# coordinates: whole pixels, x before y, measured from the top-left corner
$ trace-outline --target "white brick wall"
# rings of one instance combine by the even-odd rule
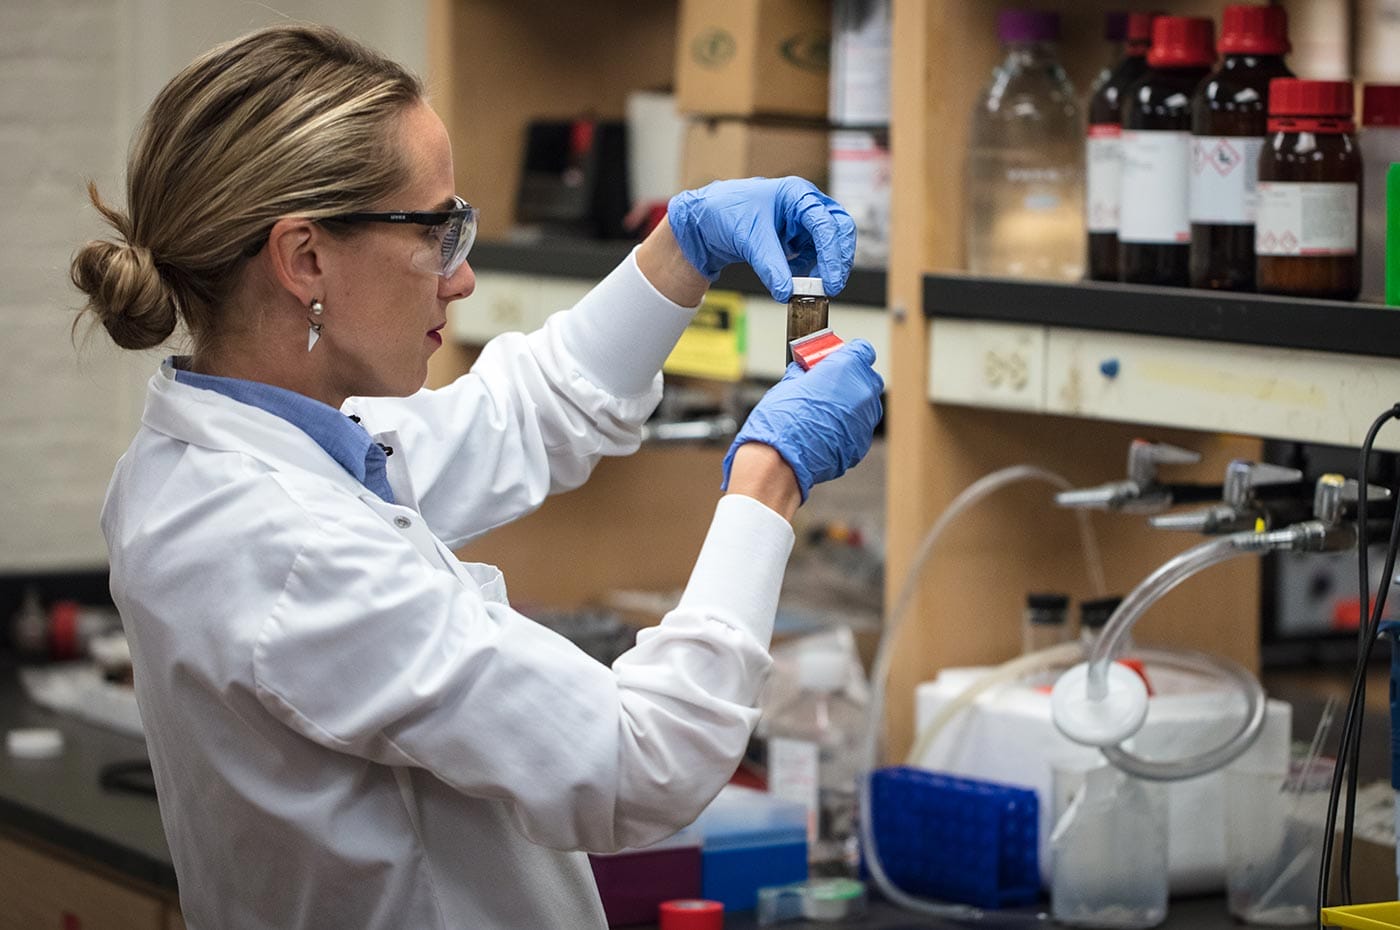
[[[105,232],[84,197],[86,179],[94,178],[109,201],[123,202],[122,169],[129,137],[150,99],[171,75],[206,47],[263,24],[287,17],[331,23],[373,44],[421,74],[426,68],[426,0],[281,0],[279,13],[266,3],[193,0],[0,0],[0,477],[0,572],[102,566],[106,556],[96,521],[111,469],[137,427],[144,381],[162,353],[123,353],[111,346],[101,329],[71,342],[69,331],[80,297],[67,281],[68,260],[81,241]]]

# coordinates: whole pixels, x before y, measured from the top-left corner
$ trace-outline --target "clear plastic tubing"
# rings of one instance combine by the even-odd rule
[[[858,779],[860,842],[870,874],[886,899],[907,910],[946,919],[975,923],[990,915],[978,907],[927,900],[905,893],[892,883],[882,866],[874,837],[869,773],[878,766],[880,737],[884,718],[885,693],[896,637],[916,592],[921,572],[948,526],[977,503],[1006,486],[1025,481],[1044,482],[1059,490],[1069,490],[1074,486],[1062,476],[1034,466],[1020,464],[991,473],[966,488],[949,505],[926,534],[904,576],[897,599],[880,638],[872,668],[869,720],[861,753],[865,770]],[[1085,511],[1076,511],[1088,573],[1095,593],[1101,596],[1106,589],[1098,545]],[[998,926],[1023,923],[1041,925],[1049,921],[1049,915],[1040,911],[1031,915],[995,913]]]
[[[1088,660],[1087,695],[1093,701],[1105,700],[1108,693],[1108,672],[1136,621],[1157,601],[1194,574],[1239,556],[1261,553],[1274,548],[1273,534],[1237,533],[1211,540],[1181,553],[1157,569],[1124,599],[1101,633]],[[1246,669],[1227,660],[1198,653],[1159,651],[1151,654],[1158,661],[1219,677],[1236,685],[1245,697],[1247,709],[1242,726],[1222,745],[1191,758],[1166,762],[1146,760],[1113,746],[1103,748],[1106,757],[1117,767],[1141,778],[1160,781],[1185,779],[1210,772],[1230,762],[1250,747],[1264,722],[1265,696],[1257,680]]]

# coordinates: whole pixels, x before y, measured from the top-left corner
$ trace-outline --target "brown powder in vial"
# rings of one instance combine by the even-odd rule
[[[793,294],[789,302],[787,314],[786,363],[790,364],[793,360],[790,345],[792,341],[827,327],[829,323],[829,300],[825,294],[821,278],[813,277],[793,277]]]

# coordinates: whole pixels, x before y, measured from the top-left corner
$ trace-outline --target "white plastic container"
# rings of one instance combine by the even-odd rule
[[[1364,174],[1361,192],[1362,202],[1362,299],[1384,301],[1385,293],[1386,176],[1390,164],[1400,162],[1400,85],[1366,84],[1363,91],[1362,129],[1359,138]]]
[[[1052,833],[1052,913],[1056,922],[1077,926],[1112,928],[1143,928],[1156,926],[1166,918],[1168,899],[1167,848],[1167,814],[1162,788],[1125,775],[1107,764],[1083,772],[1082,781]]]
[[[1049,695],[1033,687],[1013,686],[989,691],[946,725],[917,764],[938,771],[1032,788],[1041,799],[1040,852],[1043,882],[1049,887],[1051,854],[1049,838],[1054,826],[1053,773],[1057,766],[1092,767],[1101,757],[1098,751],[1069,741],[1052,724]],[[1154,689],[1145,725],[1134,738],[1134,751],[1152,758],[1180,758],[1223,742],[1240,724],[1243,702],[1213,689],[1219,686],[1176,671],[1146,667]],[[1169,826],[1168,869],[1172,894],[1213,893],[1225,888],[1225,777],[1219,772],[1165,786]],[[1240,762],[1253,769],[1279,771],[1286,768],[1290,750],[1292,722],[1291,705],[1271,700],[1267,704],[1265,730]],[[916,691],[916,725],[921,728],[990,668],[945,669],[934,681],[920,684]]]

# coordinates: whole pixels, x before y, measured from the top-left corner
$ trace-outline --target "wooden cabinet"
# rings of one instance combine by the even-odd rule
[[[154,893],[138,890],[7,836],[0,838],[0,930],[174,930],[184,927],[171,903]]]

